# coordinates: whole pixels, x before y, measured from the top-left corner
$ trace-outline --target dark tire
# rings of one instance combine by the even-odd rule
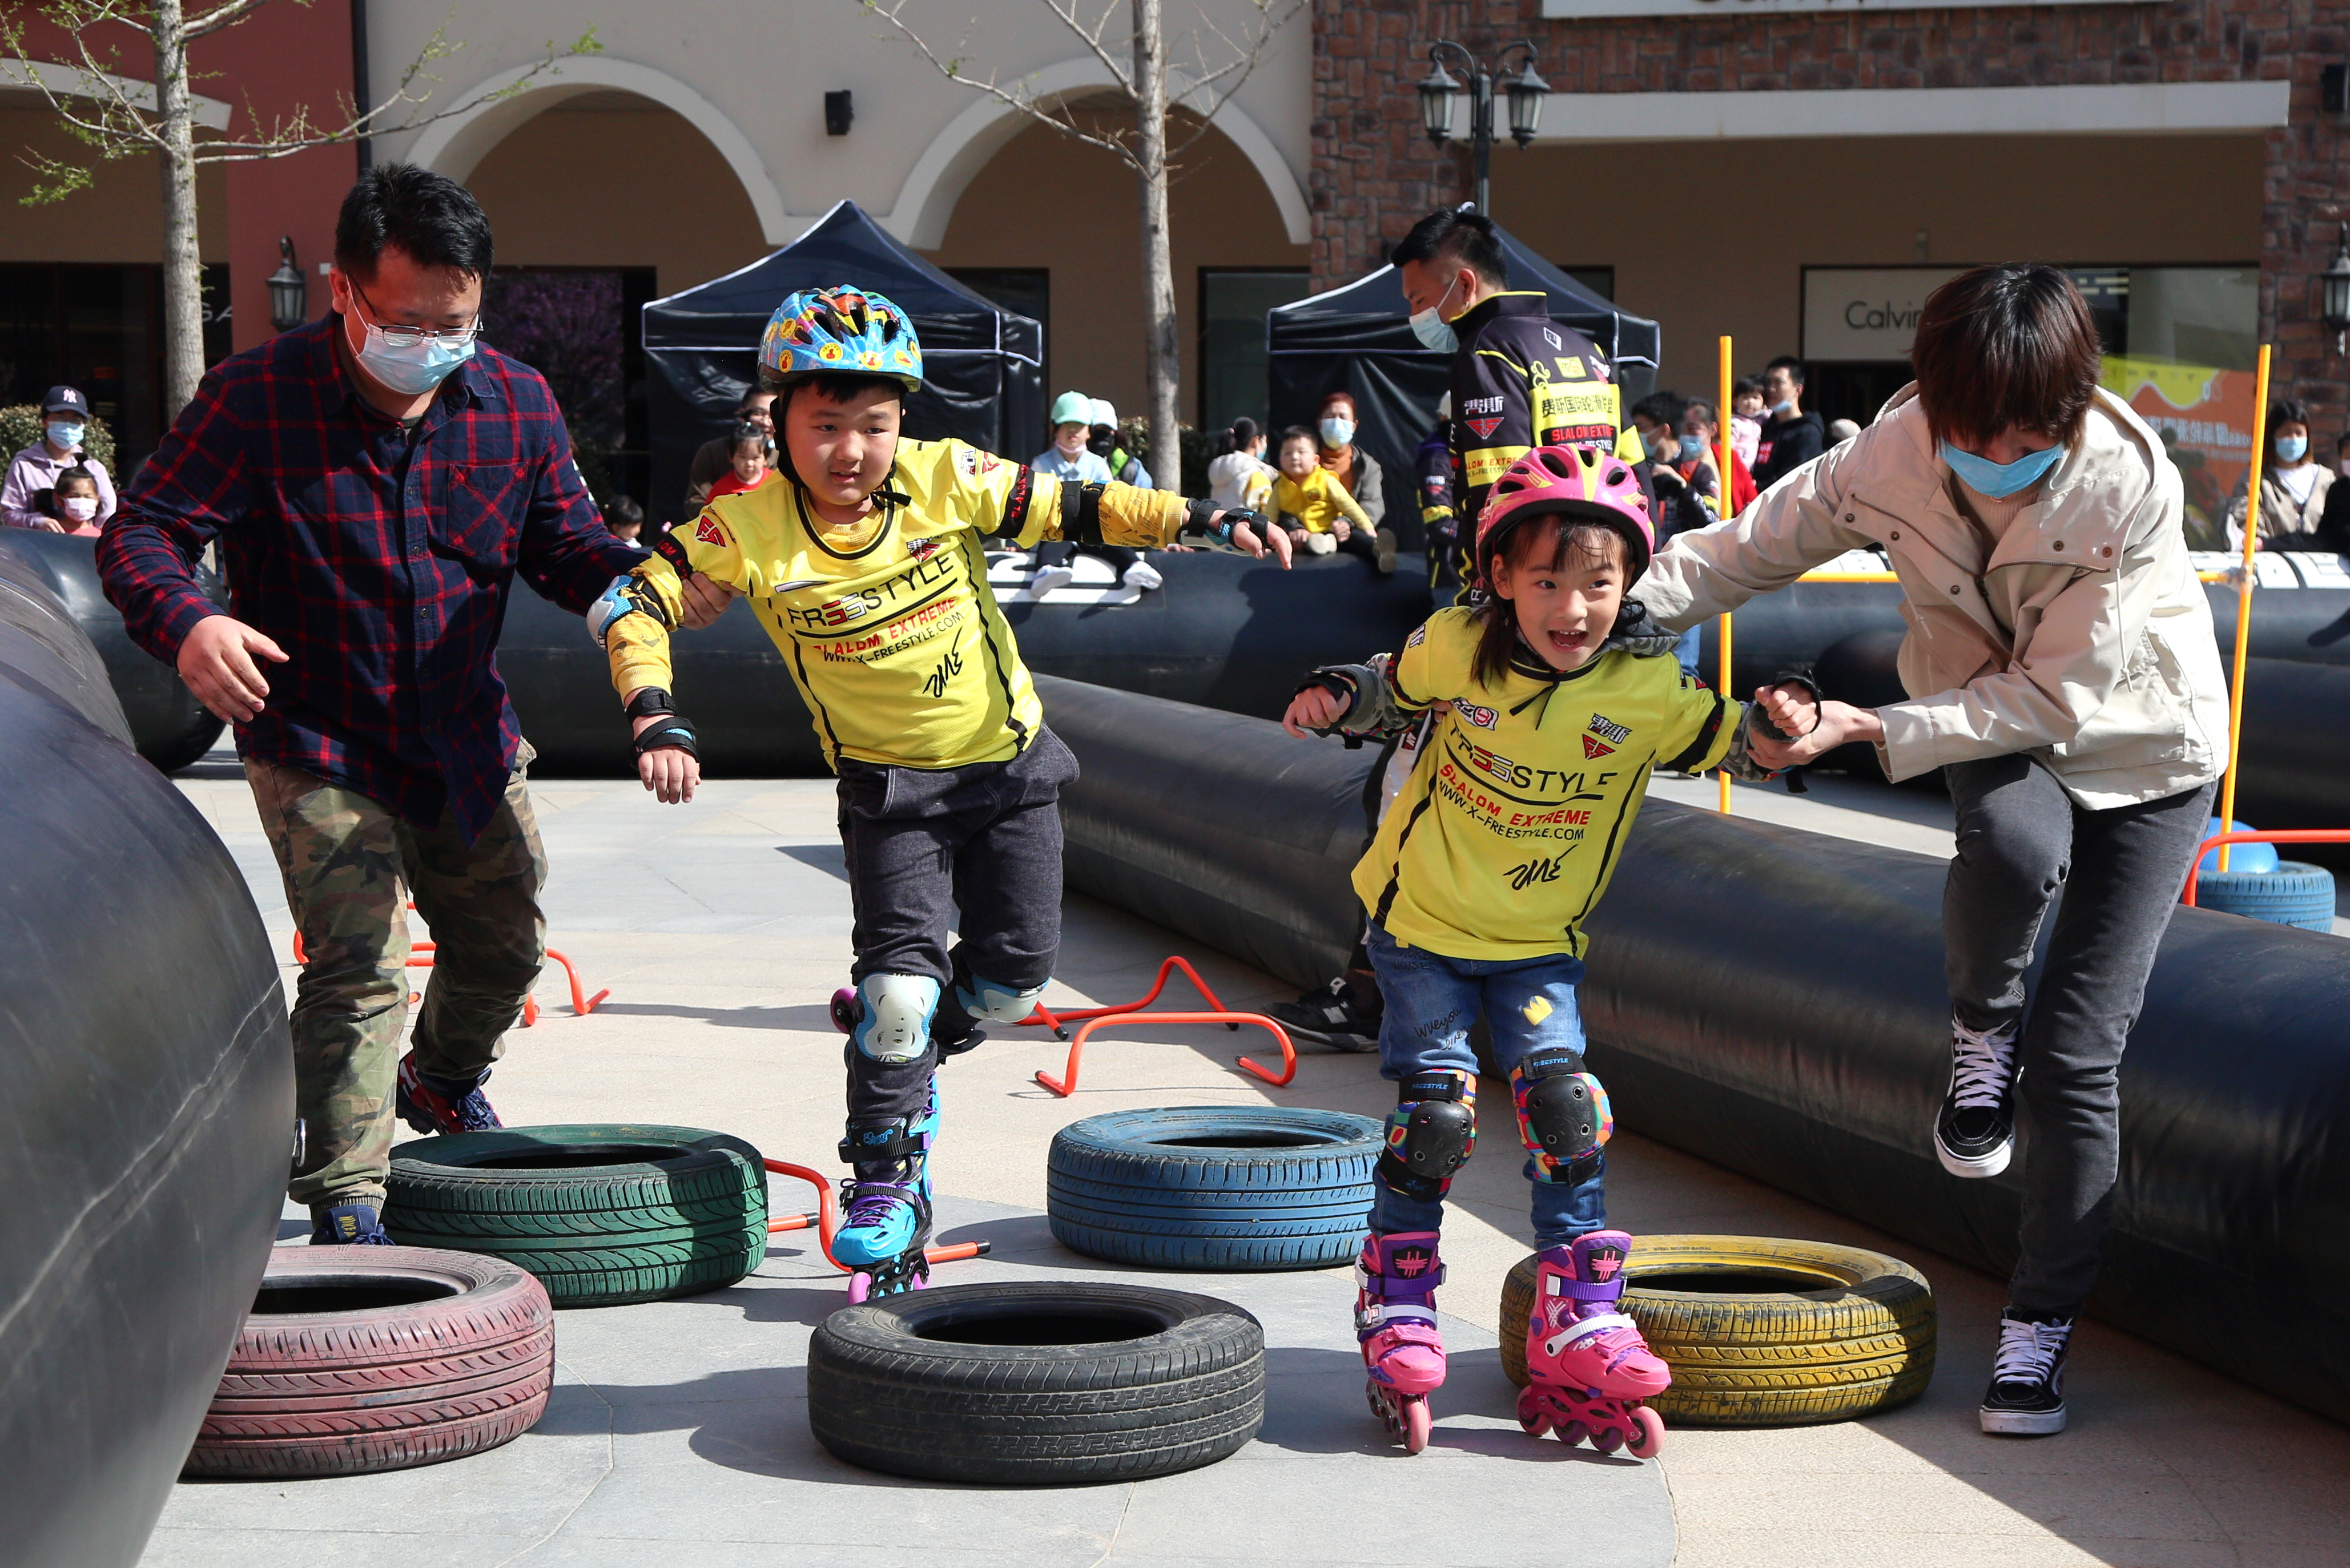
[[[529,1273],[494,1258],[404,1247],[276,1248],[182,1473],[193,1477],[295,1477],[359,1474],[437,1462],[497,1447],[532,1428],[544,1412],[553,1380],[554,1325],[546,1292]]]
[[[1230,1456],[1251,1439],[1262,1425],[1264,1392],[1263,1334],[1257,1319],[1238,1306],[1203,1295],[1109,1283],[1058,1282],[955,1286],[896,1295],[835,1312],[812,1337],[807,1376],[809,1419],[815,1438],[841,1460],[872,1470],[939,1480],[991,1484],[1046,1484],[1138,1480],[1193,1469]]]
[[[1383,1145],[1380,1122],[1340,1112],[1273,1106],[1162,1107],[1107,1114],[1076,1122],[1055,1135],[1048,1158],[1047,1215],[1055,1238],[1076,1251],[1118,1262],[1175,1270],[1243,1272],[1308,1269],[1351,1262],[1366,1235],[1373,1169]]]
[[[1866,1250],[1804,1241],[1688,1235],[1636,1239],[1621,1309],[1637,1321],[1652,1351],[1672,1368],[1673,1386],[1646,1403],[1676,1426],[1751,1427],[1816,1424],[1866,1416],[1918,1397],[1930,1380],[1936,1359],[1937,1317],[1930,1287],[1918,1271],[1898,1260]],[[1531,1256],[1513,1268],[1504,1282],[1501,1309],[1502,1363],[1506,1375],[1525,1385],[1525,1340],[1536,1266]]]
[[[764,1261],[767,1233],[765,1172],[759,1152],[742,1140],[698,1128],[596,1123],[504,1129],[418,1139],[394,1149],[382,1223],[398,1242],[488,1254],[506,1260],[537,1276],[557,1307],[619,1304],[702,1293],[733,1284]]]
[[[2333,873],[2316,865],[2281,860],[2272,871],[2204,872],[2198,877],[2198,907],[2323,932],[2332,931],[2335,907],[2335,884]]]

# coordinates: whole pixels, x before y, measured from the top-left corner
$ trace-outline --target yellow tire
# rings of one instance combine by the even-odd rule
[[[1929,1285],[1916,1270],[1894,1258],[1860,1249],[1802,1241],[1685,1235],[1638,1239],[1627,1269],[1623,1310],[1639,1323],[1649,1347],[1673,1369],[1674,1386],[1648,1402],[1670,1422],[1712,1426],[1767,1426],[1823,1423],[1862,1416],[1916,1398],[1932,1377],[1937,1321]],[[1536,1265],[1531,1255],[1513,1269],[1503,1286],[1500,1328],[1503,1370],[1521,1386],[1528,1382],[1523,1354]]]

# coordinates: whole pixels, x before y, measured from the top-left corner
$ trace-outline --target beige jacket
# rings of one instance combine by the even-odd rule
[[[2218,777],[2226,764],[2228,700],[2207,598],[2185,552],[2181,480],[2158,440],[2126,404],[2100,389],[2081,435],[1986,559],[1980,535],[1955,509],[1913,384],[1894,396],[1873,426],[1782,480],[1737,518],[1674,537],[1657,556],[1635,592],[1667,628],[1681,629],[1787,584],[1845,550],[1882,545],[1906,593],[1899,673],[1911,700],[1877,710],[1887,732],[1879,751],[1890,777],[1902,780],[1950,763],[2023,752],[2043,761],[2084,807],[2104,808],[2172,795]]]
[[[2260,532],[2264,540],[2291,535],[2314,533],[2323,517],[2328,493],[2336,478],[2333,470],[2314,464],[2316,472],[2307,501],[2297,504],[2279,480],[2273,468],[2264,466],[2262,481]],[[2241,550],[2249,472],[2239,480],[2225,513],[2228,538],[2224,545],[2214,543],[2203,547]]]

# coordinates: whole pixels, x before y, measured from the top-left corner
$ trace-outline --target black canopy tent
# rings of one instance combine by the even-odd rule
[[[1391,522],[1400,524],[1408,545],[1416,543],[1416,511],[1391,499],[1409,493],[1413,455],[1431,427],[1437,403],[1448,388],[1451,356],[1427,349],[1411,332],[1398,270],[1389,264],[1354,283],[1271,310],[1267,316],[1271,410],[1274,426],[1312,423],[1321,399],[1335,389],[1353,394],[1359,417],[1357,439],[1387,470]],[[1587,336],[1610,357],[1627,406],[1653,389],[1660,340],[1658,323],[1627,314],[1578,284],[1504,230],[1497,230],[1513,289],[1543,289],[1549,296],[1551,316]]]
[[[849,283],[886,295],[911,317],[923,348],[925,387],[906,406],[904,431],[920,440],[955,436],[993,452],[1024,454],[1035,446],[1045,413],[1042,377],[1043,328],[1038,322],[996,306],[903,246],[851,202],[842,201],[798,239],[743,269],[644,306],[641,334],[648,363],[653,516],[681,521],[689,465],[700,444],[729,430],[735,407],[754,379],[760,338],[776,306],[794,290]]]

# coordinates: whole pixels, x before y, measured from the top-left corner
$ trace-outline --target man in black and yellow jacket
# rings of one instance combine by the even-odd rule
[[[856,1170],[832,1255],[856,1271],[851,1292],[908,1289],[920,1275],[931,1217],[926,1157],[939,1120],[932,1075],[939,1058],[975,1044],[982,1022],[1014,1023],[1029,1014],[1051,973],[1059,941],[1061,836],[1055,800],[1076,763],[1049,730],[1011,630],[986,582],[985,542],[1033,545],[1054,539],[1150,547],[1180,543],[1264,554],[1255,516],[1128,485],[1066,483],[960,442],[900,440],[901,399],[920,385],[920,352],[910,324],[886,297],[844,286],[792,295],[778,310],[762,346],[762,385],[774,385],[786,482],[721,498],[662,540],[629,576],[616,580],[589,618],[634,726],[639,777],[665,803],[690,799],[700,776],[692,731],[672,704],[669,628],[685,618],[693,578],[743,596],[786,660],[839,781],[840,823],[855,912],[853,991],[836,999],[836,1017],[849,1033],[847,1125],[841,1155]],[[1277,532],[1271,546],[1286,566],[1287,538]]]
[[[1392,252],[1416,335],[1430,348],[1453,354],[1451,379],[1453,498],[1461,541],[1437,588],[1439,606],[1452,603],[1466,577],[1462,555],[1492,484],[1519,458],[1537,445],[1577,444],[1616,449],[1628,462],[1641,454],[1620,446],[1621,410],[1608,359],[1586,336],[1552,319],[1544,291],[1510,289],[1506,260],[1490,219],[1473,211],[1446,209],[1422,218]]]

